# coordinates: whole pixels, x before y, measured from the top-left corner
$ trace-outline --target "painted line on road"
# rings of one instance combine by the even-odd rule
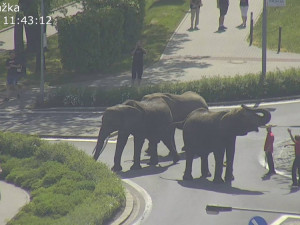
[[[91,138],[93,139],[89,138],[88,139],[84,138],[61,138],[57,137],[59,138],[40,138],[47,141],[61,141],[78,142],[91,142],[95,143],[97,142],[97,138]],[[108,140],[108,143],[112,144],[116,144],[117,142],[118,141],[114,138]],[[129,138],[133,138],[133,137],[131,134],[128,138],[129,140]]]
[[[275,221],[271,224],[269,225],[280,225],[285,221],[288,219],[296,219],[300,220],[300,216],[286,215],[284,215],[280,217]],[[297,223],[298,225],[299,223],[299,221],[297,221]],[[296,224],[296,223],[290,223],[292,224]]]
[[[300,103],[300,99],[296,99],[298,100],[286,100],[275,102],[265,102],[259,103],[259,106],[264,106],[277,105],[292,104],[296,103]],[[228,106],[212,106],[208,108],[210,109],[229,109],[238,107],[242,104],[244,104],[242,103],[240,104],[239,104]],[[256,103],[251,103],[247,104],[244,105],[251,107],[252,107],[256,105]]]

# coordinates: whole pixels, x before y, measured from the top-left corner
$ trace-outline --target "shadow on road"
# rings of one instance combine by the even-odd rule
[[[232,185],[224,184],[216,184],[211,181],[208,180],[203,178],[197,178],[199,179],[195,179],[192,181],[187,181],[179,180],[177,181],[179,185],[180,185],[187,188],[199,189],[221,193],[237,195],[260,195],[264,194],[264,193],[260,191],[246,190],[234,187],[230,186]]]
[[[158,174],[165,172],[170,167],[177,164],[172,163],[168,165],[163,167],[159,165],[159,164],[155,166],[151,166],[147,165],[148,166],[141,168],[143,169],[135,170],[130,170],[123,172],[118,172],[118,175],[121,176],[122,179],[127,178],[132,178],[144,176]]]

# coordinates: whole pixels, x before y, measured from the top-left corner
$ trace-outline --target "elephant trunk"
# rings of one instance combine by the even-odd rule
[[[96,160],[98,159],[100,155],[103,151],[105,148],[108,141],[109,135],[110,137],[110,132],[105,132],[103,128],[101,128],[99,132],[98,138],[96,146],[94,150],[94,154],[93,158]]]
[[[260,118],[258,122],[259,126],[267,124],[271,119],[271,113],[268,111],[264,109],[257,109],[248,107],[244,105],[242,105],[243,108],[249,111],[255,112],[257,115],[257,113],[261,113],[263,114]]]
[[[267,124],[271,119],[271,113],[269,111],[262,109],[256,109],[255,112],[257,113],[261,113],[264,115],[260,116],[259,124],[260,126],[263,125]]]

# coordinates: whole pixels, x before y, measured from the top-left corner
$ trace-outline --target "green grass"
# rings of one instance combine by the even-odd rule
[[[111,172],[104,164],[97,162],[83,152],[76,149],[74,146],[62,143],[56,144],[51,144],[36,137],[23,135],[15,133],[6,133],[0,132],[0,159],[3,172],[0,177],[8,182],[13,183],[29,191],[31,198],[31,202],[23,208],[12,220],[7,223],[10,225],[65,225],[102,224],[113,216],[125,204],[125,193],[121,182],[117,175]]]
[[[277,50],[278,46],[278,31],[279,27],[282,27],[282,36],[281,51],[286,52],[291,52],[300,53],[300,31],[299,27],[300,21],[299,13],[300,9],[300,0],[286,0],[286,7],[272,8],[268,7],[268,14],[267,45],[269,49]],[[262,25],[262,15],[256,24],[254,29],[253,44],[261,47]]]

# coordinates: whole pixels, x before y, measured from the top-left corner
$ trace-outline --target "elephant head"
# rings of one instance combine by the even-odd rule
[[[141,124],[141,121],[143,117],[144,112],[135,107],[128,105],[120,104],[115,106],[107,108],[104,113],[102,119],[102,123],[101,128],[99,132],[97,143],[95,148],[94,159],[97,160],[101,152],[102,152],[105,140],[110,136],[110,134],[116,131],[124,130],[130,134],[132,130],[130,129],[133,129]]]
[[[259,127],[266,124],[270,121],[271,117],[271,116],[270,112],[264,109],[260,109],[250,108],[244,105],[241,105],[241,108],[232,110],[223,115],[220,122],[220,130],[224,133],[231,135],[238,136],[242,136],[247,135],[248,132],[254,131],[258,131],[258,127]]]

